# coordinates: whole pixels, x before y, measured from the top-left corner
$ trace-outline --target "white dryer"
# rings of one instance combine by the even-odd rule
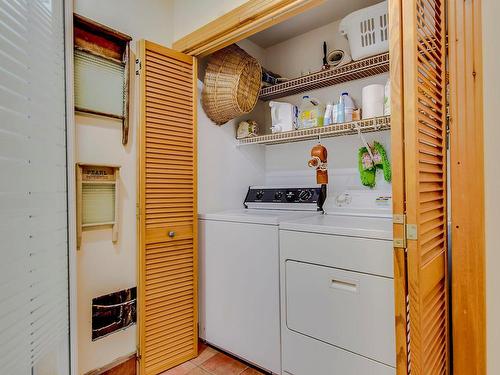
[[[392,219],[392,205],[390,193],[377,191],[350,191],[335,195],[325,207],[326,215],[280,222],[280,250],[282,337],[282,374],[299,375],[394,375],[396,371],[393,270]]]
[[[321,215],[320,209],[324,198],[320,187],[250,187],[245,200],[245,208],[210,214],[200,215],[199,228],[199,255],[200,277],[199,298],[200,304],[200,337],[209,343],[266,370],[277,374],[281,374],[280,324],[279,253],[279,221],[288,220]]]

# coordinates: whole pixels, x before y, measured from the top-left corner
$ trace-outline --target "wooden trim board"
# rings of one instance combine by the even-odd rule
[[[324,2],[324,0],[249,0],[240,6],[211,22],[178,40],[173,43],[172,48],[178,51],[195,56],[205,56],[229,45],[239,41],[312,8]]]
[[[146,83],[144,79],[139,79],[138,85],[140,102],[139,109],[139,127],[137,131],[138,135],[137,146],[137,199],[136,208],[137,230],[137,243],[138,247],[137,256],[137,325],[137,350],[139,363],[142,359],[143,355],[143,349],[145,345],[145,338],[143,334],[145,327],[144,321],[141,317],[145,310],[145,298],[143,285],[145,284],[145,274],[143,271],[145,268],[145,263],[141,252],[145,242],[145,227],[142,223],[143,219],[145,203],[145,187],[141,174],[146,168],[145,158],[141,156],[145,154],[145,128],[143,125],[146,121],[146,112],[142,101],[144,101],[146,90]],[[146,40],[140,40],[137,44],[137,54],[138,58],[144,60],[146,52]],[[139,372],[141,374],[140,365]]]
[[[453,366],[455,375],[486,375],[486,350],[485,247],[484,152],[483,114],[483,88],[481,0],[464,1],[460,0],[449,0],[449,41],[450,75],[450,150],[452,237],[452,300],[453,342]]]
[[[136,353],[133,353],[117,359],[111,363],[98,369],[96,369],[86,373],[85,375],[137,375],[137,358]]]
[[[391,106],[391,132],[392,178],[393,214],[405,215],[405,186],[404,163],[403,89],[402,28],[402,8],[400,0],[389,0],[390,52]],[[396,349],[396,375],[406,375],[408,371],[407,328],[407,306],[406,301],[407,293],[406,254],[404,248],[394,247],[394,279],[395,301]],[[403,238],[405,234],[404,223],[393,223],[393,238]]]

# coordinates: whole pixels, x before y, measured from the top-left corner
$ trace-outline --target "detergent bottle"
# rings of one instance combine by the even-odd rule
[[[300,106],[299,123],[300,128],[306,128],[319,127],[323,126],[323,118],[325,111],[325,106],[320,103],[317,99],[308,97],[310,96],[303,96],[302,102]]]

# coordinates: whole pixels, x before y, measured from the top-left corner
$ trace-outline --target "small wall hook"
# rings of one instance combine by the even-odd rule
[[[360,138],[364,146],[365,146],[372,161],[374,161],[374,157],[371,148],[365,138],[362,132],[361,133],[361,128],[359,124],[358,123],[355,127],[355,128],[357,131],[358,135]]]

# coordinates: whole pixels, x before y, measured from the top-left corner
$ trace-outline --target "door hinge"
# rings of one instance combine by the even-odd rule
[[[137,58],[135,61],[135,73],[136,75],[140,75],[140,73],[142,69],[142,62],[140,58]]]
[[[137,346],[136,355],[137,361],[141,361],[142,357],[141,350],[140,352],[140,348],[141,347]]]
[[[407,240],[416,240],[418,239],[417,226],[416,224],[406,224],[406,236]]]
[[[394,237],[393,240],[393,246],[396,248],[406,248],[406,232],[404,229],[402,237]],[[393,224],[397,224],[401,225],[406,226],[406,215],[404,214],[394,214],[393,217]]]
[[[407,219],[405,214],[393,214],[393,224],[398,224],[403,226],[403,237],[393,237],[393,246],[396,248],[407,248],[407,240],[418,240],[417,225],[413,224],[407,224]]]

